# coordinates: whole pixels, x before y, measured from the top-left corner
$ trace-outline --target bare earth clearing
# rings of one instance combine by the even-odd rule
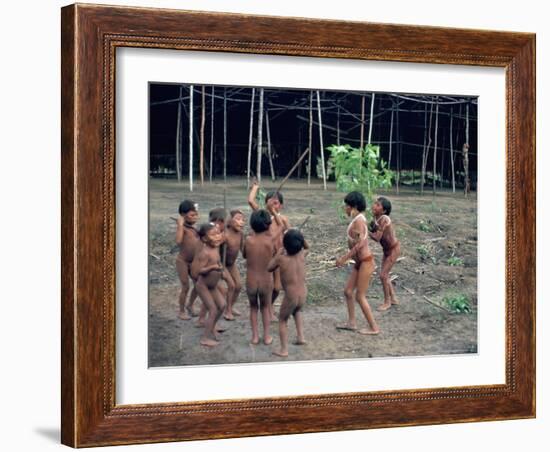
[[[430,191],[422,197],[412,189],[402,189],[398,196],[394,191],[380,194],[389,196],[393,206],[392,217],[401,246],[403,258],[393,268],[394,282],[401,304],[383,313],[375,310],[383,300],[382,287],[376,272],[367,296],[382,333],[377,336],[363,336],[356,333],[336,330],[335,324],[346,320],[343,288],[349,269],[335,269],[334,258],[345,251],[346,222],[339,219],[335,208],[346,194],[336,192],[333,183],[325,193],[317,182],[309,187],[305,181],[290,181],[284,186],[285,212],[293,226],[299,226],[309,214],[310,219],[303,231],[312,248],[307,260],[308,284],[309,295],[304,317],[307,346],[288,345],[290,356],[284,360],[311,360],[477,353],[477,204],[474,192],[467,200],[462,193],[440,192],[433,198]],[[151,179],[150,183],[149,330],[149,363],[150,367],[281,361],[270,353],[279,344],[277,323],[271,324],[274,341],[271,346],[249,344],[250,329],[246,296],[243,290],[235,307],[244,314],[232,322],[222,321],[227,328],[220,345],[212,349],[199,345],[200,329],[193,326],[196,320],[184,321],[177,319],[180,284],[175,269],[176,254],[171,252],[174,246],[175,222],[169,217],[176,217],[179,201],[189,198],[199,203],[201,222],[207,221],[208,210],[223,205],[223,183],[196,185],[193,194],[189,193],[187,184],[166,180]],[[227,186],[227,208],[240,208],[248,213],[246,179],[229,179]],[[444,296],[453,293],[468,295],[472,309],[471,314],[455,314],[433,305],[425,297],[440,305]],[[377,265],[381,263],[381,248],[376,242],[370,241]],[[452,255],[460,258],[464,265],[450,266],[447,261]],[[292,318],[289,323],[290,342],[296,335]],[[246,274],[243,260],[240,256],[239,265],[244,284]],[[264,179],[265,190],[275,188],[276,184]],[[358,326],[363,327],[365,323],[357,306]],[[283,299],[281,294],[275,306]]]

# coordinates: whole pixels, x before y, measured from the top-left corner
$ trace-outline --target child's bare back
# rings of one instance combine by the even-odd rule
[[[267,270],[268,265],[275,252],[272,235],[261,233],[248,236],[245,242],[243,254],[247,261],[247,278],[246,285],[248,293],[271,293],[273,286],[273,279],[271,274]]]

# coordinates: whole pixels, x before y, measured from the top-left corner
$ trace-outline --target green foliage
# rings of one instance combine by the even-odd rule
[[[418,229],[424,232],[429,232],[433,229],[432,228],[430,225],[431,222],[428,220],[429,221],[420,220],[419,224],[418,225]]]
[[[461,266],[463,265],[463,261],[460,257],[452,255],[447,261],[448,265],[453,266]]]
[[[418,253],[419,253],[422,260],[426,260],[430,255],[430,251],[427,245],[421,245],[416,248],[416,249]]]
[[[342,192],[359,191],[364,195],[368,202],[372,202],[375,191],[382,188],[390,188],[392,184],[392,179],[394,175],[393,171],[389,170],[385,161],[380,158],[380,150],[379,146],[373,145],[367,145],[363,148],[355,148],[349,145],[332,145],[326,148],[330,151],[331,155],[327,163],[327,177],[333,177],[336,182],[337,190]]]
[[[464,294],[451,294],[453,295],[448,295],[444,297],[443,301],[452,312],[459,313],[470,313],[471,311],[470,303],[468,297]]]

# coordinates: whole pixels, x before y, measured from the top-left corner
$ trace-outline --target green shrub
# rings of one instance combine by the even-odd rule
[[[453,295],[448,295],[444,297],[443,301],[452,312],[459,313],[470,313],[471,311],[470,303],[468,297],[464,294],[451,294]]]

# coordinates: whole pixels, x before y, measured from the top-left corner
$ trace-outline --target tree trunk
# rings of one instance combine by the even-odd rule
[[[254,101],[255,95],[255,88],[252,88],[251,103],[250,108],[249,131],[249,142],[248,146],[247,165],[247,187],[249,190],[250,186],[251,161],[252,148],[253,130]]]
[[[189,116],[189,189],[192,193],[193,189],[193,94],[194,86],[190,84],[190,93]]]
[[[257,161],[256,176],[259,183],[261,180],[261,174],[262,152],[262,145],[263,113],[264,89],[260,87],[260,94],[258,122],[257,139]]]
[[[437,157],[438,127],[439,99],[437,95],[436,100],[435,125],[434,136],[434,142],[433,165],[433,174],[432,193],[435,197],[436,189],[436,179]]]
[[[449,135],[450,155],[451,170],[452,190],[454,194],[455,192],[455,179],[454,158],[453,139],[452,134],[453,136],[453,128],[452,130],[453,122],[453,110],[451,106],[450,117],[450,131]]]
[[[204,142],[205,120],[206,119],[205,112],[206,107],[205,104],[205,87],[203,84],[202,89],[202,111],[201,120],[200,143],[200,171],[201,185],[205,184],[204,183]]]
[[[216,87],[212,86],[211,112],[211,116],[210,137],[210,149],[209,172],[209,178],[211,184],[213,175],[213,161],[214,139],[214,109],[215,105],[214,102],[215,88]]]
[[[226,88],[224,88],[223,111],[224,116],[223,125],[223,172],[224,184],[227,180],[227,97]]]
[[[375,93],[372,93],[370,111],[369,125],[368,144],[370,145],[372,141],[373,119],[374,121],[374,111]]]
[[[317,89],[317,94],[318,116],[319,126],[320,146],[320,150],[322,169],[322,173],[324,190],[328,189],[327,188],[325,163],[324,154],[323,135],[323,131],[321,110],[320,93]]]
[[[308,175],[308,185],[312,184],[311,183],[311,175],[312,153],[312,141],[313,119],[313,114],[312,110],[313,98],[313,93],[311,90],[310,95],[309,120],[309,143],[308,148],[309,146],[308,161],[308,167],[307,171]]]
[[[268,156],[270,168],[271,176],[273,183],[275,180],[275,176],[272,158],[271,147],[270,130],[270,126],[268,110],[266,108],[266,128],[267,136],[268,152]]]
[[[181,180],[181,149],[182,145],[181,128],[181,111],[182,107],[181,102],[183,87],[180,87],[180,100],[178,100],[177,120],[176,141],[176,167],[177,179],[179,183]]]

